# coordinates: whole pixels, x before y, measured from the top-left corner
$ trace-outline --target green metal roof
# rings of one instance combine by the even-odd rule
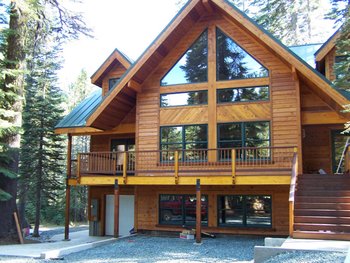
[[[311,66],[312,66],[314,69],[316,65],[315,61],[315,57],[314,55],[317,50],[323,45],[321,44],[305,44],[307,45],[289,46],[288,48],[301,58]]]
[[[87,118],[92,114],[97,106],[98,106],[102,99],[101,89],[99,89],[91,94],[89,97],[84,100],[79,104],[66,116],[55,126],[56,130],[58,128],[68,128],[85,127]]]

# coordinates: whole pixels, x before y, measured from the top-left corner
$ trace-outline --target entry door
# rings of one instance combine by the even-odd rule
[[[129,235],[129,231],[134,228],[134,195],[119,195],[119,235],[122,236]],[[106,196],[105,231],[105,235],[114,235],[114,195],[108,195]]]

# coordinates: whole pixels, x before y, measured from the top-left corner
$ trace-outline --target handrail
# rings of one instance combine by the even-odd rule
[[[294,151],[292,163],[292,168],[291,181],[289,195],[289,231],[290,237],[293,237],[294,227],[294,208],[295,194],[296,184],[298,172],[298,157],[297,148],[294,148]]]
[[[349,147],[350,149],[350,144],[347,144],[346,147],[344,154],[344,173],[349,174],[350,172],[350,151]]]
[[[152,175],[173,176],[177,184],[180,176],[190,174],[197,175],[212,173],[220,173],[220,175],[231,175],[233,184],[236,181],[236,169],[248,170],[255,169],[282,169],[286,170],[292,168],[293,147],[287,146],[285,147],[280,146],[276,147],[250,147],[232,148],[210,149],[159,150],[143,151],[98,152],[82,153],[78,155],[79,172],[77,177],[91,174],[112,175],[122,175],[125,182],[128,175]]]

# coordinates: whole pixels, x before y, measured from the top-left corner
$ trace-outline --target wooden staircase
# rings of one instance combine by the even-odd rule
[[[294,200],[294,221],[293,238],[300,238],[329,239],[344,240],[350,240],[350,175],[303,174],[297,177]]]

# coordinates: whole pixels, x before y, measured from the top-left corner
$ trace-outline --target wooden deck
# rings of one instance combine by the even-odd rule
[[[139,185],[147,185],[151,184],[158,185],[165,184],[194,185],[197,178],[202,180],[202,184],[211,185],[256,184],[289,184],[292,167],[293,154],[297,150],[293,147],[261,147],[259,148],[210,149],[166,151],[95,152],[78,154],[76,169],[76,175],[71,178],[72,184],[84,184],[88,185],[109,184],[113,184],[115,179],[120,179],[120,183],[124,184]]]

